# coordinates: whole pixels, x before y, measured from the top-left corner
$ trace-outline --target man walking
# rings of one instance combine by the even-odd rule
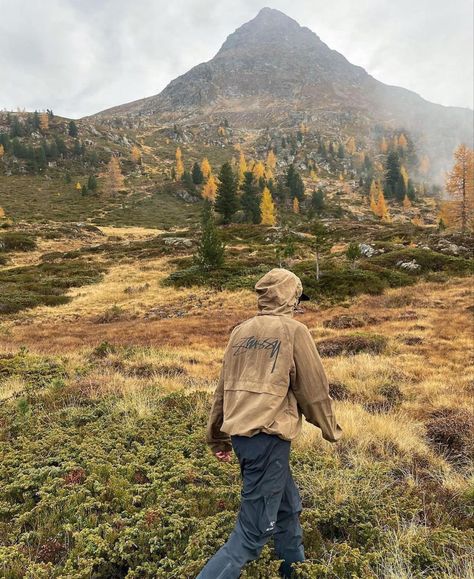
[[[304,561],[304,553],[299,515],[301,511],[301,500],[289,468],[290,441],[300,433],[303,414],[309,422],[319,427],[325,439],[335,443],[340,437],[342,432],[335,419],[326,376],[313,340],[307,327],[292,318],[299,301],[309,299],[303,294],[301,280],[289,270],[276,268],[264,275],[255,286],[258,298],[258,314],[237,326],[232,333],[224,355],[223,364],[208,423],[207,440],[217,458],[225,462],[231,461],[232,447],[239,460],[243,482],[240,512],[234,529],[227,542],[205,566],[197,579],[237,579],[245,563],[257,558],[265,544],[273,536],[277,556],[283,560],[280,570],[281,577],[291,578],[291,563]]]

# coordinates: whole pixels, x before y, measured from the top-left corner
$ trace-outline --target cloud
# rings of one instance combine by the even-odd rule
[[[198,63],[211,59],[228,35],[268,3],[252,0],[227,0],[217,3],[206,0],[137,0],[133,3],[125,0],[0,0],[0,108],[53,109],[56,113],[75,118],[160,92],[168,82]],[[274,0],[271,6],[281,10],[318,34],[322,40],[381,81],[406,87],[433,101],[448,105],[472,106],[473,67],[472,52],[472,5],[470,0],[458,0],[448,3],[443,0],[364,0],[354,3],[349,0],[333,0],[329,3],[318,0]]]

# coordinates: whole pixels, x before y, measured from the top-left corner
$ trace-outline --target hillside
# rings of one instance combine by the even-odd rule
[[[458,142],[472,143],[473,114],[471,110],[432,104],[409,90],[383,84],[372,77],[363,69],[350,63],[346,58],[323,43],[317,35],[277,10],[264,7],[254,19],[243,25],[228,37],[214,58],[193,68],[188,72],[172,81],[160,94],[100,112],[98,118],[150,116],[155,123],[181,123],[185,125],[220,122],[225,118],[233,128],[263,129],[269,127],[292,128],[304,121],[311,129],[327,134],[340,131],[345,138],[356,131],[360,139],[371,140],[380,125],[388,130],[409,131],[422,154],[427,154],[433,161],[433,175],[438,177]]]

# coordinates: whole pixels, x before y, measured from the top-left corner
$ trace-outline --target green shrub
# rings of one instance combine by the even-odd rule
[[[36,242],[34,236],[20,232],[8,232],[0,235],[0,252],[3,248],[4,251],[30,251],[36,248]]]

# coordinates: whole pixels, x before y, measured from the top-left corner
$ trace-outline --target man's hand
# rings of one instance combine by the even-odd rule
[[[231,462],[232,460],[232,451],[219,451],[215,453],[216,458],[221,462]]]

